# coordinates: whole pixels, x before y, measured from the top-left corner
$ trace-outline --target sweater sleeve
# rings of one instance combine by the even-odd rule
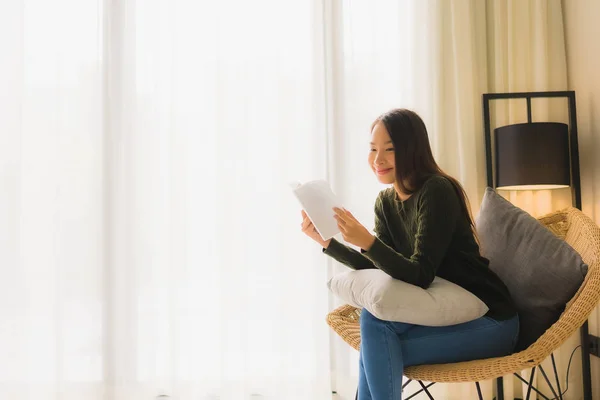
[[[372,261],[360,252],[341,243],[334,239],[332,239],[328,247],[323,249],[323,253],[324,253],[352,269],[356,270],[369,269],[373,269],[377,268]]]
[[[459,200],[452,184],[447,179],[435,177],[426,182],[420,193],[417,206],[417,230],[415,239],[413,255],[409,258],[397,252],[378,237],[371,248],[363,254],[373,262],[375,266],[394,278],[425,288],[429,287],[435,276],[438,268],[445,256],[452,240],[457,221],[462,212]]]

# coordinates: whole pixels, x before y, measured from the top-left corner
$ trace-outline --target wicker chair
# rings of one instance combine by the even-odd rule
[[[538,366],[556,350],[583,325],[600,300],[600,228],[579,210],[574,208],[568,208],[539,218],[539,221],[559,237],[565,240],[580,254],[589,267],[585,280],[573,298],[568,302],[564,311],[557,322],[552,325],[539,339],[525,350],[508,356],[448,364],[424,365],[405,368],[404,375],[411,380],[418,381],[429,397],[433,398],[422,382],[443,383],[475,382],[479,391],[479,382],[512,374],[523,380],[517,373],[523,370],[532,368],[532,373],[528,391],[532,389],[533,374]],[[346,304],[328,314],[327,322],[336,333],[357,351],[360,345],[360,329],[359,324],[360,310]],[[548,383],[550,383],[542,367],[541,371]]]

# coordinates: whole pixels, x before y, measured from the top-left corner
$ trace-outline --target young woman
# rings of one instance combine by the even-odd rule
[[[381,191],[375,202],[375,235],[373,235],[347,210],[335,209],[335,217],[345,241],[360,248],[359,252],[342,244],[334,239],[323,241],[303,211],[302,231],[322,246],[326,254],[355,270],[377,268],[395,278],[427,289],[436,275],[461,286],[481,299],[490,309],[484,317],[467,323],[443,327],[429,327],[380,320],[363,308],[360,320],[361,337],[358,400],[401,400],[403,370],[406,366],[457,362],[508,355],[514,350],[519,330],[519,322],[514,304],[505,285],[488,267],[489,261],[481,256],[466,194],[457,180],[444,173],[434,160],[425,125],[418,115],[406,109],[394,109],[380,116],[372,125],[368,163],[380,183],[393,185],[388,189]]]

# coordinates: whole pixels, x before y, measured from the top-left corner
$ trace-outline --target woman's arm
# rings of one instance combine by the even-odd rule
[[[394,278],[425,288],[429,286],[436,275],[437,270],[447,252],[452,239],[457,221],[462,212],[458,197],[451,183],[445,179],[435,179],[425,184],[420,195],[417,213],[417,232],[415,237],[414,252],[410,258],[404,256],[396,251],[377,237],[371,246],[364,254],[374,265]]]
[[[377,268],[371,260],[356,250],[345,245],[332,238],[328,247],[323,249],[323,252],[343,264],[354,270],[371,269]]]

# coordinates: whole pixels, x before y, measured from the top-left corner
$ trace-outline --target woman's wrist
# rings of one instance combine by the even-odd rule
[[[321,244],[324,249],[327,249],[328,248],[330,244],[332,239],[329,239],[325,241],[321,243]]]
[[[360,246],[364,251],[369,251],[373,245],[376,239],[376,237],[375,236],[370,234],[368,238],[365,240],[364,245]]]

